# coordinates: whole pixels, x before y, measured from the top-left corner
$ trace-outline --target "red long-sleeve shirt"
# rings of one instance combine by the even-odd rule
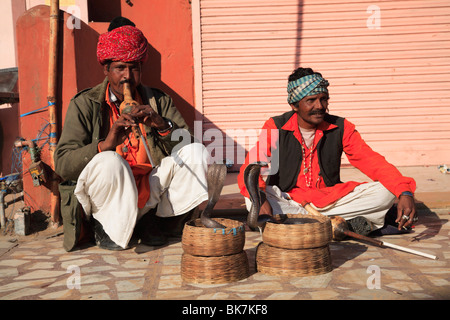
[[[344,119],[344,131],[342,140],[343,150],[351,164],[365,174],[374,181],[378,181],[397,197],[404,191],[414,192],[416,187],[414,179],[402,175],[395,166],[387,162],[385,158],[368,146],[350,121]],[[317,148],[318,143],[323,136],[324,131],[336,128],[334,124],[324,121],[317,127],[312,149],[305,150],[305,157],[309,156],[310,150],[313,154],[310,172],[304,173],[304,160],[302,163],[295,187],[287,192],[294,201],[300,203],[304,201],[311,203],[320,208],[330,205],[354,190],[361,182],[351,181],[337,184],[331,187],[327,187],[323,179],[319,174],[320,170],[319,166]],[[250,154],[254,155],[257,150],[262,150],[256,158],[260,161],[269,162],[277,143],[276,139],[271,138],[270,130],[278,130],[272,118],[264,123],[257,145],[248,154],[238,176],[238,185],[243,196],[249,197],[244,183],[243,174],[245,168],[249,163]],[[302,140],[298,124],[297,113],[292,116],[281,129],[292,131],[300,144]],[[259,183],[260,188],[265,191],[266,183],[260,176]],[[307,179],[311,181],[310,185],[307,184]],[[263,150],[260,146],[266,146]]]

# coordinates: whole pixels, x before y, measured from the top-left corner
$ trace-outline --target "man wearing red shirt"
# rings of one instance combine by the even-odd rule
[[[238,182],[241,192],[246,198],[247,208],[251,205],[244,181],[244,171],[251,159],[270,163],[269,168],[266,172],[268,176],[267,181],[259,178],[259,188],[265,192],[266,199],[261,208],[260,214],[305,213],[304,209],[300,204],[308,203],[323,214],[328,216],[339,215],[348,221],[351,230],[366,235],[370,233],[379,235],[404,232],[417,219],[414,200],[415,182],[412,178],[405,177],[381,155],[371,149],[364,141],[352,123],[346,119],[328,114],[328,82],[318,73],[309,68],[298,68],[290,75],[288,83],[288,102],[293,110],[265,121],[258,143],[249,153],[238,177]],[[350,163],[371,178],[374,182],[362,183],[352,181],[343,183],[340,179],[341,153],[345,153]],[[397,209],[392,205],[398,197]]]

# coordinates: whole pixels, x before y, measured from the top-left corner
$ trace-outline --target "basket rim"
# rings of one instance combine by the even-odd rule
[[[214,218],[212,219],[226,226],[223,228],[208,228],[201,225],[195,225],[196,222],[200,222],[200,219],[197,219],[186,222],[184,228],[198,231],[206,233],[210,233],[211,230],[213,234],[214,233],[218,233],[227,234],[233,233],[234,236],[239,232],[245,232],[245,227],[244,223],[236,220],[223,218]],[[232,225],[225,225],[227,224],[234,224]]]
[[[201,221],[200,218],[198,218],[189,221],[185,223],[185,226],[187,226],[195,228],[214,229],[224,229],[222,228],[207,228],[202,225],[195,225],[196,222],[200,222]],[[219,222],[223,223],[221,224],[228,223],[235,223],[243,226],[245,224],[242,222],[237,220],[224,218],[212,218],[212,220]],[[231,228],[232,227],[224,226],[226,227],[225,229]]]
[[[317,222],[307,224],[309,225],[317,223],[326,223],[329,219],[331,223],[331,219],[328,216],[324,215],[301,214],[300,214],[286,214],[284,215],[288,218],[297,218],[301,217],[306,218],[306,217],[311,218],[318,220]],[[278,223],[270,221],[268,221],[267,224],[279,225],[288,226],[300,226],[303,224],[288,224]]]

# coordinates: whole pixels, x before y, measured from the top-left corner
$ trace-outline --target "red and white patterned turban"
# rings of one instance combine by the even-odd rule
[[[112,31],[100,35],[97,47],[97,59],[99,63],[103,65],[109,60],[113,61],[134,62],[143,62],[147,59],[148,41],[140,30],[135,27],[128,25],[111,30]]]

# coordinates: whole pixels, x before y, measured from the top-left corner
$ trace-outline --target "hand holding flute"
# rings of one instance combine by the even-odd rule
[[[160,131],[163,131],[170,128],[170,125],[156,112],[148,105],[140,105],[133,99],[129,81],[123,81],[123,95],[124,99],[120,106],[120,116],[113,124],[105,140],[99,143],[99,147],[102,151],[109,150],[115,150],[117,146],[125,142],[131,132],[135,135],[136,139],[141,139],[148,157],[151,165],[154,166],[147,143],[146,139],[140,130],[139,123],[143,123],[147,126],[153,127]]]

